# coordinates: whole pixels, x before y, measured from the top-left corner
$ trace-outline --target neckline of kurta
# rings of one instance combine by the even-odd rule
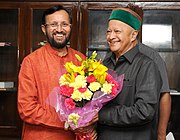
[[[66,57],[67,56],[69,51],[69,47],[66,47],[67,51],[67,53],[65,55],[61,56],[57,50],[53,49],[49,43],[45,43],[47,44],[43,47],[47,47],[45,48],[52,54],[61,58]]]

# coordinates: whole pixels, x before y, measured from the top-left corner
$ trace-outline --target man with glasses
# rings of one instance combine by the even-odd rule
[[[42,23],[41,27],[43,32],[47,39],[47,43],[43,46],[27,56],[23,60],[19,75],[18,100],[18,109],[20,116],[24,122],[23,121],[22,139],[25,140],[74,140],[75,136],[74,132],[70,131],[64,130],[64,122],[61,122],[54,108],[45,103],[48,96],[54,88],[58,86],[60,76],[65,73],[65,63],[71,61],[78,66],[81,63],[76,59],[75,54],[78,54],[81,58],[85,59],[85,56],[81,53],[71,48],[66,44],[70,41],[71,27],[71,18],[67,10],[61,6],[55,6],[45,11],[42,18]]]

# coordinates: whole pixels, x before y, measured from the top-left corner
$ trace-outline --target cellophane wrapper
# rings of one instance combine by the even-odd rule
[[[118,90],[116,95],[108,94],[104,94],[104,93],[100,91],[96,91],[94,94],[93,98],[82,107],[77,107],[73,110],[69,110],[64,104],[64,101],[67,97],[61,94],[59,94],[60,90],[60,88],[59,87],[55,87],[49,96],[47,100],[47,103],[54,107],[61,121],[68,121],[68,118],[69,114],[74,113],[81,115],[77,122],[77,126],[76,124],[75,126],[73,122],[68,122],[70,126],[73,130],[77,128],[83,127],[87,125],[95,116],[98,112],[103,106],[104,105],[116,97],[121,91],[123,86],[124,74],[120,75],[116,75],[118,74],[114,71],[110,69],[108,69],[108,72],[114,79],[118,84]]]

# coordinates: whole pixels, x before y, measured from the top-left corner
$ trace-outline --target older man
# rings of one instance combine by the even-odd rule
[[[102,109],[99,113],[98,134],[98,139],[101,140],[111,140],[109,139],[118,140],[157,140],[158,114],[159,102],[160,94],[160,90],[162,83],[159,71],[156,64],[148,57],[140,52],[137,37],[141,26],[142,20],[137,13],[128,8],[120,8],[113,10],[109,19],[108,25],[107,36],[107,41],[111,52],[109,52],[104,61],[104,64],[108,67],[114,70],[119,74],[125,74],[124,84],[121,93],[113,100],[106,105]]]

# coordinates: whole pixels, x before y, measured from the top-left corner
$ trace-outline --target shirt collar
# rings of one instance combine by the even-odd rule
[[[122,56],[120,56],[122,57],[118,59],[118,61],[122,61],[123,59],[123,58],[129,62],[130,63],[132,63],[133,60],[136,55],[139,51],[138,44],[133,48],[131,49]],[[110,59],[114,62],[112,63],[116,63],[116,61],[115,54],[113,52],[109,52],[106,56],[104,60],[105,61],[109,60]]]
[[[123,55],[131,64],[133,60],[136,55],[139,51],[138,45],[135,46],[135,47],[131,49]]]

